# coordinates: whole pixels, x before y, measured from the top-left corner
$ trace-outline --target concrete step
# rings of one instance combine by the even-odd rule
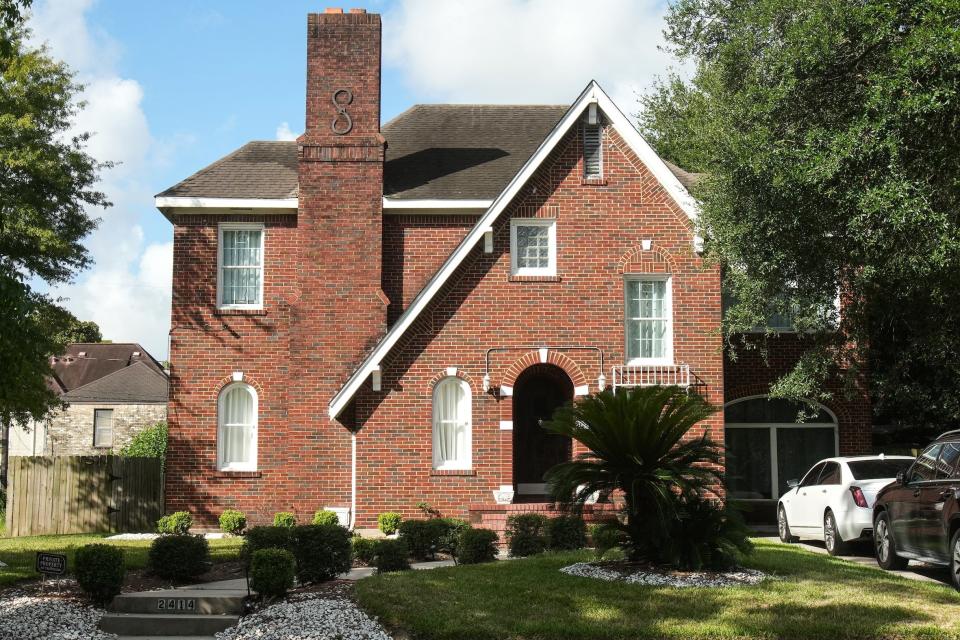
[[[211,636],[238,623],[240,616],[227,614],[217,615],[140,613],[128,613],[108,612],[101,618],[99,627],[102,631],[123,636]]]
[[[109,612],[179,615],[196,614],[209,615],[232,614],[242,614],[246,591],[217,591],[186,589],[171,590],[123,594],[115,597],[107,608]]]

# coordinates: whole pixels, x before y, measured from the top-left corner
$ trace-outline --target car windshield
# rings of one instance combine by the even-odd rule
[[[900,471],[906,471],[913,461],[909,459],[888,459],[884,460],[877,459],[873,460],[850,461],[848,465],[854,478],[858,480],[891,478],[895,478]]]

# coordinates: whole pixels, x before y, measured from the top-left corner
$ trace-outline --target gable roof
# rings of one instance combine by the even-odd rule
[[[53,376],[48,385],[66,401],[141,402],[149,403],[166,401],[167,377],[159,363],[138,343],[76,343],[68,345],[63,354],[52,359]],[[133,374],[126,374],[133,369]]]
[[[414,299],[393,326],[374,348],[330,402],[328,411],[331,419],[337,417],[345,408],[367,377],[379,369],[381,361],[413,323],[505,209],[524,185],[591,104],[596,104],[608,121],[691,220],[695,221],[698,214],[698,205],[677,177],[643,138],[629,120],[613,102],[596,81],[591,81],[531,156],[500,193],[466,236]]]
[[[136,362],[130,365],[80,387],[71,390],[61,396],[62,400],[69,402],[134,403],[141,404],[166,403],[168,398],[168,381],[166,375],[155,370],[143,362]]]

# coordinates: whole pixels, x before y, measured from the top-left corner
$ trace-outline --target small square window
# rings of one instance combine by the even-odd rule
[[[516,275],[528,275],[551,276],[556,275],[556,220],[550,219],[513,219],[511,223],[511,274]]]
[[[94,447],[101,448],[109,448],[113,446],[113,409],[94,409]]]

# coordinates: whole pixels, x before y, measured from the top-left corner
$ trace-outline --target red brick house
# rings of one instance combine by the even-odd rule
[[[560,403],[610,386],[678,384],[727,409],[701,424],[714,440],[732,445],[727,488],[733,497],[768,501],[810,462],[829,454],[862,452],[870,447],[869,402],[840,400],[806,425],[792,424],[795,408],[763,399],[771,380],[801,352],[803,338],[786,333],[770,366],[750,355],[725,363],[720,334],[720,269],[704,262],[695,228],[697,205],[686,190],[695,177],[661,160],[597,83],[592,82],[567,106],[416,105],[380,127],[380,16],[357,11],[309,15],[306,132],[295,142],[252,142],[158,195],[155,203],[175,227],[167,510],[189,509],[208,524],[226,507],[237,507],[261,521],[282,509],[305,516],[320,508],[336,508],[357,528],[375,527],[377,513],[393,509],[413,516],[422,501],[445,514],[495,521],[508,512],[544,503],[543,471],[571,455],[571,443],[545,433],[538,424]]]

